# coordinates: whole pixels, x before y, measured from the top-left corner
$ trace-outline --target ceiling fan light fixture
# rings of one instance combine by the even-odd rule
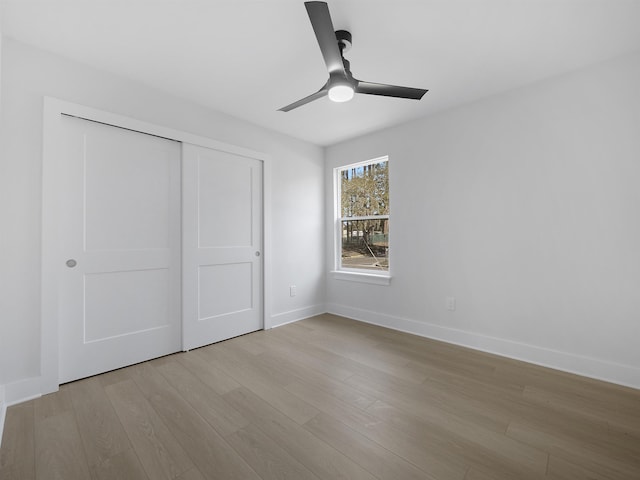
[[[329,90],[328,93],[329,99],[335,102],[346,102],[350,100],[354,97],[354,88],[350,84],[344,83],[334,84]]]
[[[344,52],[348,50],[352,43],[352,34],[345,30],[335,31],[327,3],[323,1],[305,1],[305,6],[329,75],[329,80],[318,91],[280,109],[279,111],[287,112],[323,97],[327,96],[334,102],[346,102],[352,99],[355,93],[362,94],[420,100],[428,90],[422,89],[369,82],[356,79],[352,75],[349,61],[343,57]]]

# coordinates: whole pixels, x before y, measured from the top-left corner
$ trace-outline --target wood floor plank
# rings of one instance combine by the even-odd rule
[[[576,405],[580,405],[580,412],[592,418],[604,421],[615,426],[622,426],[640,432],[640,414],[636,404],[629,404],[623,399],[614,400],[600,397],[593,390],[587,387],[582,391],[574,391],[570,393],[559,393],[550,389],[533,386],[525,386],[523,393],[524,398],[534,400],[538,402],[552,405],[556,408],[565,411],[575,411]]]
[[[481,427],[459,422],[450,417],[447,424],[436,424],[424,421],[419,417],[407,413],[400,409],[382,402],[377,402],[366,410],[380,418],[384,419],[399,429],[409,434],[420,443],[432,441],[434,435],[447,440],[446,449],[462,457],[468,466],[489,469],[506,477],[510,476],[521,479],[530,478],[537,478],[546,472],[548,454],[544,451],[496,432]]]
[[[195,465],[206,478],[226,480],[259,480],[258,476],[251,468],[235,451],[169,384],[160,373],[148,364],[141,364],[133,367],[131,375],[134,380],[154,409],[190,457]]]
[[[414,348],[405,342],[380,342],[375,346],[375,350],[389,354],[403,359],[405,364],[411,362],[420,365],[420,364],[427,365],[432,368],[437,368],[444,372],[464,375],[468,377],[477,376],[484,376],[488,377],[494,373],[495,367],[492,362],[488,361],[484,358],[480,358],[472,362],[462,362],[456,361],[456,357],[461,353],[455,350],[448,352],[438,351],[442,349],[425,349],[424,346]],[[427,375],[431,372],[427,370],[422,374]]]
[[[498,433],[504,433],[509,424],[510,417],[501,412],[496,412],[492,410],[485,410],[476,402],[465,397],[459,397],[441,390],[437,385],[416,385],[407,383],[395,377],[386,375],[364,376],[358,374],[348,378],[344,381],[352,387],[376,397],[387,403],[395,406],[435,424],[446,424],[447,428],[451,428],[450,424],[463,426],[466,424],[477,425]]]
[[[547,452],[552,456],[561,458],[575,464],[584,466],[588,470],[613,478],[640,478],[640,457],[628,454],[612,445],[608,449],[606,445],[581,440],[565,435],[561,429],[556,429],[545,423],[533,422],[529,420],[515,420],[508,428],[507,435]]]
[[[518,474],[515,474],[511,471],[505,471],[490,467],[474,465],[475,466],[470,467],[464,479],[465,480],[512,480],[516,479],[521,480],[544,480],[548,478],[546,475],[532,472],[527,472],[523,477]]]
[[[254,425],[249,425],[226,438],[235,449],[259,475],[264,480],[282,480],[286,479],[297,480],[318,480],[317,476],[312,473],[273,441]]]
[[[33,400],[34,406],[34,413],[36,421],[40,421],[46,418],[64,413],[73,411],[73,406],[69,394],[68,385],[61,385],[59,391],[42,396]]]
[[[548,403],[538,403],[534,401],[525,409],[523,408],[510,424],[511,432],[518,425],[529,425],[532,430],[546,432],[564,439],[566,442],[591,448],[595,451],[606,452],[615,452],[616,457],[632,459],[640,459],[640,441],[635,441],[626,434],[615,428],[613,430],[607,422],[590,415],[585,415],[579,408],[571,411],[556,408]]]
[[[314,329],[306,326],[304,322],[295,322],[287,325],[287,333],[301,343],[305,343],[308,341],[309,337],[314,331]]]
[[[292,364],[299,366],[305,373],[305,378],[309,378],[310,374],[319,374],[340,381],[352,376],[355,372],[334,363],[332,364],[321,360],[310,353],[307,344],[293,346],[287,345],[285,347],[279,346],[278,348],[268,352],[269,354],[281,359],[285,359]]]
[[[107,372],[96,377],[100,383],[103,388],[107,387],[113,384],[130,379],[127,368],[121,368],[119,369]]]
[[[414,369],[420,369],[427,377],[423,383],[428,383],[437,382],[444,387],[454,391],[475,396],[482,395],[482,398],[501,396],[511,399],[520,397],[524,389],[522,385],[514,383],[509,383],[495,377],[493,373],[488,374],[466,373],[451,371],[451,369],[444,369],[428,360],[417,362],[411,361],[407,364],[407,368]]]
[[[191,371],[198,379],[208,386],[219,395],[223,395],[228,392],[240,387],[241,385],[235,380],[206,359],[204,352],[207,348],[216,348],[213,346],[209,346],[193,351],[175,355],[175,360]]]
[[[241,372],[251,376],[251,378],[259,378],[262,382],[278,386],[285,386],[295,378],[288,372],[277,369],[275,370],[267,367],[261,362],[257,356],[233,347],[232,344],[228,344],[223,342],[210,349],[202,349],[202,353],[208,356],[208,359],[228,373],[230,368],[232,370],[231,374],[233,378],[241,383],[237,375]]]
[[[636,456],[640,457],[640,430],[635,430],[634,428],[623,425],[607,423],[608,433],[607,437],[612,444],[617,445],[624,445],[637,454]]]
[[[342,358],[336,355],[331,354],[308,344],[297,341],[295,336],[291,336],[288,329],[279,328],[270,331],[269,339],[276,342],[280,342],[280,353],[290,358],[300,358],[301,364],[313,370],[317,370],[326,375],[338,380],[342,380],[354,374],[354,371],[344,367],[344,362]]]
[[[285,415],[281,413],[264,400],[246,388],[241,388],[224,395],[268,437],[318,477],[327,480],[373,480],[375,477],[335,449],[319,439]]]
[[[202,382],[186,368],[176,361],[167,361],[156,368],[180,394],[221,436],[225,437],[248,425],[249,421],[245,418],[223,398]]]
[[[35,426],[36,468],[36,479],[64,480],[86,480],[90,478],[90,472],[73,412],[69,411],[49,416],[37,422]]]
[[[437,478],[421,470],[401,457],[396,455],[388,450],[328,415],[321,413],[306,423],[305,428],[322,440],[336,448],[352,460],[367,470],[381,480],[433,480]]]
[[[302,384],[312,386],[316,389],[320,390],[321,392],[356,408],[364,409],[371,405],[378,399],[371,395],[360,391],[343,382],[335,380],[329,377],[320,376],[318,377],[305,377],[301,374],[298,379],[285,387],[289,392],[296,385]]]
[[[631,418],[637,418],[640,413],[637,410],[638,390],[593,379],[536,365],[505,358],[502,358],[502,362],[496,367],[495,375],[503,381],[519,383],[525,387],[534,388],[558,395],[571,403],[589,401],[597,402],[610,407],[617,407],[610,412],[616,414],[621,408],[627,410]]]
[[[307,318],[295,323],[296,327],[310,329],[312,333],[324,335],[330,334],[336,336],[353,339],[355,343],[360,343],[374,346],[382,340],[386,340],[384,332],[400,334],[403,333],[396,331],[370,324],[360,322],[359,324],[350,319],[332,314],[325,314]]]
[[[262,335],[264,335],[264,331],[259,331],[249,335],[244,335],[234,338],[229,341],[234,348],[238,348],[248,353],[255,355],[265,352],[265,347],[260,343],[259,338]]]
[[[83,440],[83,445],[88,462],[90,466],[99,464],[110,458],[131,448],[128,438],[111,404],[107,398],[101,384],[96,377],[75,381],[67,386],[67,391],[70,397],[75,412],[78,429]]]
[[[130,480],[253,480],[283,478],[301,479],[410,480],[623,480],[640,479],[640,390],[628,388],[327,314],[122,369],[60,387],[58,392],[8,408],[0,457],[1,480],[97,480],[119,478]]]
[[[291,392],[311,402],[325,413],[372,441],[410,462],[436,478],[457,479],[462,479],[467,467],[464,458],[446,447],[447,441],[452,437],[441,431],[435,433],[428,438],[429,431],[425,430],[419,439],[395,428],[392,424],[376,417],[367,411],[357,408],[311,385],[293,384],[289,387]]]
[[[408,369],[406,367],[407,360],[397,355],[380,351],[375,355],[370,354],[371,345],[355,346],[347,339],[336,336],[335,337],[321,338],[311,344],[328,351],[389,374],[418,384],[422,382],[426,379],[426,375],[422,372]]]
[[[426,398],[433,404],[438,404],[441,408],[452,410],[458,415],[463,409],[467,410],[466,415],[475,422],[481,422],[484,426],[503,433],[508,424],[510,417],[503,411],[497,410],[479,400],[476,400],[474,395],[470,394],[463,396],[460,391],[443,389],[440,385],[436,385],[437,389],[430,389],[431,385],[418,385],[413,381],[393,375],[375,368],[370,365],[365,365],[350,358],[343,357],[338,360],[339,355],[329,351],[320,351],[315,345],[306,347],[310,354],[317,355],[325,362],[340,362],[337,364],[356,373],[344,382],[355,386],[351,378],[361,378],[370,379],[381,382],[385,385],[394,385],[392,396],[400,390],[409,391],[410,398]],[[366,391],[375,396],[375,392],[368,387]],[[365,390],[360,387],[360,391],[364,392]]]
[[[112,384],[105,388],[106,393],[121,421],[143,467],[152,480],[166,479],[170,480],[194,467],[193,463],[155,411],[135,384],[131,378],[124,381]]]
[[[263,368],[257,368],[258,359],[254,359],[250,362],[247,358],[228,356],[228,349],[219,349],[209,352],[209,359],[215,362],[217,366],[231,376],[246,388],[251,390],[281,412],[301,425],[317,414],[318,410],[306,402],[288,393],[283,387],[293,381],[295,377],[285,373],[274,382],[275,376],[270,377],[271,381],[263,376]]]
[[[193,468],[176,478],[175,480],[206,480],[204,476],[203,476],[197,468]]]
[[[304,350],[305,354],[327,365],[327,368],[332,368],[345,373],[340,380],[343,380],[354,375],[369,376],[375,377],[384,376],[390,379],[396,379],[400,378],[392,373],[407,370],[406,366],[402,366],[397,364],[390,364],[381,369],[376,366],[385,364],[377,359],[375,361],[369,362],[364,356],[360,356],[362,361],[352,358],[351,354],[343,355],[340,349],[328,348],[312,343],[305,343],[300,349]],[[422,374],[415,375],[409,372],[400,376],[405,380],[417,385],[426,377]],[[372,358],[376,356],[370,351]]]
[[[35,476],[35,446],[34,401],[12,406],[7,409],[6,418],[4,427],[2,447],[0,451],[0,477],[4,480],[33,480]]]
[[[132,448],[128,449],[105,460],[100,464],[92,466],[91,470],[94,480],[150,480]]]
[[[571,480],[578,479],[601,480],[616,480],[624,478],[630,478],[621,472],[609,471],[600,473],[594,471],[583,465],[579,465],[568,461],[558,456],[550,455],[547,478],[557,480]]]
[[[286,386],[293,380],[297,378],[312,382],[320,382],[324,383],[333,376],[328,376],[321,372],[307,366],[303,364],[302,354],[296,354],[289,356],[279,351],[267,351],[255,356],[256,358],[264,367],[271,369],[275,369],[287,375],[286,382],[281,386]]]

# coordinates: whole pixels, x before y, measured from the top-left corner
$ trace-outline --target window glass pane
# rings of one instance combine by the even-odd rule
[[[388,160],[346,168],[340,171],[341,193],[341,217],[384,215],[389,215],[389,189]]]
[[[389,267],[388,256],[388,218],[357,220],[342,220],[341,225],[342,250],[341,259],[341,268],[355,268],[382,271],[388,271]]]

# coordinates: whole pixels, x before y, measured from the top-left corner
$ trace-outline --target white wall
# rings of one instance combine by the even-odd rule
[[[0,385],[7,384],[7,401],[30,393],[20,387],[20,381],[38,376],[40,365],[40,267],[42,140],[42,116],[43,96],[50,96],[185,131],[269,154],[272,158],[272,262],[271,303],[274,325],[324,311],[324,221],[323,150],[319,147],[281,135],[131,82],[5,38],[2,47],[2,105],[0,126],[4,134],[0,160],[0,224],[2,235],[0,253],[0,366]],[[297,284],[297,297],[289,297],[289,284]]]
[[[494,97],[447,112],[330,147],[326,154],[327,225],[332,225],[331,170],[336,166],[386,155],[390,157],[391,201],[392,285],[374,286],[327,278],[329,311],[599,378],[640,387],[640,115],[640,53]],[[446,311],[445,297],[456,296],[457,310]],[[328,235],[328,269],[333,255],[330,231]],[[439,94],[431,90],[422,101]]]
[[[388,154],[391,160],[392,216],[392,285],[375,286],[328,279],[326,285],[330,311],[573,371],[640,387],[640,321],[640,187],[640,54],[624,58],[326,149],[326,168],[321,149],[5,38],[1,43],[0,174],[0,391],[5,384],[10,402],[21,389],[11,387],[40,373],[40,279],[42,99],[45,94],[271,154],[273,159],[272,210],[272,314],[276,324],[324,311],[326,247],[333,243],[322,218],[331,226],[331,169],[335,166]],[[445,310],[445,296],[457,297],[457,311]],[[297,284],[298,296],[289,298],[289,284]]]
[[[0,380],[0,446],[2,442],[2,433],[4,425],[6,411],[5,394],[5,388]],[[2,110],[1,92],[2,90],[2,44],[3,40],[2,31],[2,8],[0,8],[0,113]],[[4,372],[6,368],[5,363],[0,360],[0,379],[4,376]],[[2,250],[3,244],[3,236],[1,228],[0,230],[0,250]],[[2,144],[2,130],[0,124],[0,149]],[[4,271],[2,262],[0,264],[0,275]],[[2,341],[0,341],[0,350],[3,346]],[[2,201],[2,197],[0,193],[0,201]],[[0,170],[0,175],[2,171]]]

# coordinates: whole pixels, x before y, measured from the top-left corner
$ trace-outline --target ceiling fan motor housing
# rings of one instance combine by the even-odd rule
[[[345,53],[351,48],[352,44],[352,37],[351,33],[345,30],[339,30],[335,32],[336,38],[340,47],[341,53]]]
[[[350,68],[350,62],[344,58],[344,53],[350,49],[352,45],[352,37],[351,33],[345,30],[339,30],[335,32],[338,43],[346,76],[346,80],[341,74],[330,75],[330,84],[341,83],[335,81],[338,79],[344,81],[349,84],[355,89],[357,82],[353,77]]]

